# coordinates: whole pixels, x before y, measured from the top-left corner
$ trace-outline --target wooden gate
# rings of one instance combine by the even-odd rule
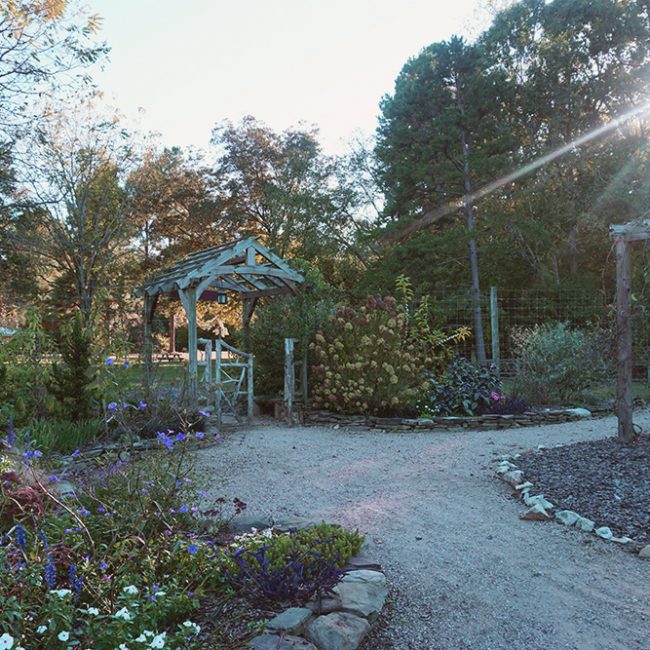
[[[213,341],[202,339],[198,343],[204,345],[203,359],[199,360],[199,365],[205,368],[202,380],[209,403],[214,399],[217,421],[217,427],[221,427],[223,415],[228,413],[234,416],[238,422],[242,422],[240,414],[241,405],[245,397],[246,403],[246,416],[248,423],[252,422],[254,402],[254,385],[253,354],[241,351],[228,344],[223,339],[219,338],[214,341],[214,360],[212,356]]]

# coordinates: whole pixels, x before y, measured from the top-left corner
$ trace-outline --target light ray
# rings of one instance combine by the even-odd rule
[[[620,115],[605,124],[593,129],[573,140],[536,159],[514,171],[500,178],[485,185],[470,195],[469,200],[474,202],[502,187],[509,184],[572,151],[616,129],[632,119],[650,111],[650,101]],[[466,205],[468,198],[466,196],[457,201],[449,203],[426,214],[420,219],[395,233],[391,238],[402,239],[439,221],[443,218],[457,211]]]

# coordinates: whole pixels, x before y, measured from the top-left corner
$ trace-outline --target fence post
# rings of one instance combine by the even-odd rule
[[[490,306],[491,328],[492,361],[498,371],[500,368],[500,355],[499,332],[499,315],[498,300],[497,287],[493,286],[490,289]]]
[[[218,338],[215,342],[215,388],[217,425],[217,429],[221,431],[222,417],[222,371],[221,366],[222,344],[222,339]]]
[[[286,407],[287,420],[289,424],[293,424],[293,406],[295,399],[295,377],[294,354],[294,339],[290,338],[285,338],[285,362],[284,385],[284,399]]]
[[[253,353],[249,353],[247,359],[247,418],[248,424],[251,424],[253,420],[254,410],[254,379],[253,375],[254,371],[254,357]]]

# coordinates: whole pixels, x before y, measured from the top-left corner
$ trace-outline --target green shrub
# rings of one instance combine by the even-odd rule
[[[45,454],[56,453],[66,454],[82,448],[99,438],[103,432],[104,424],[102,420],[96,419],[73,421],[50,419],[33,421],[31,425],[22,429],[19,434],[19,440],[25,440],[28,435],[32,446]]]
[[[284,383],[284,338],[297,338],[300,353],[306,352],[303,348],[305,342],[312,340],[316,332],[324,327],[328,319],[335,310],[335,304],[330,291],[314,271],[306,272],[305,287],[297,297],[283,296],[277,297],[256,311],[256,319],[250,325],[248,346],[255,356],[255,390],[258,395],[273,397],[282,394]],[[238,345],[245,345],[243,340]]]
[[[596,337],[593,333],[578,329],[571,329],[568,323],[543,324],[521,331],[512,336],[516,354],[514,386],[516,390],[532,402],[540,404],[555,403],[565,403],[578,397],[580,393],[606,378],[608,369],[605,353],[601,350]]]
[[[47,385],[49,390],[58,401],[66,418],[74,421],[85,420],[91,416],[94,392],[93,385],[96,375],[92,362],[92,338],[90,329],[84,323],[82,313],[77,313],[68,325],[62,328],[61,336],[57,343],[58,350],[61,356],[61,363],[57,362],[53,363],[51,370],[51,376]]]
[[[358,307],[340,306],[328,322],[328,328],[318,333],[312,346],[316,362],[313,371],[313,397],[315,405],[342,413],[409,414],[415,412],[417,396],[426,388],[425,373],[439,374],[446,365],[452,354],[451,344],[467,337],[470,331],[463,327],[449,335],[430,327],[428,301],[422,301],[416,309],[410,307],[412,295],[408,281],[402,277],[400,281],[403,297],[400,304],[394,297],[369,296],[365,305]]]
[[[419,410],[424,415],[438,415],[442,416],[455,415],[476,415],[487,410],[501,399],[503,387],[495,367],[480,367],[460,356],[450,363],[441,379],[434,377],[428,377],[428,385],[419,403]]]

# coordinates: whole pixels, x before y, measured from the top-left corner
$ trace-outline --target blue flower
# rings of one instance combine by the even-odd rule
[[[46,557],[46,563],[44,573],[44,578],[46,583],[48,587],[53,588],[56,584],[56,567],[53,559],[49,551]]]
[[[19,547],[25,552],[27,544],[27,536],[26,531],[23,526],[17,525],[14,529],[15,540]]]
[[[210,413],[204,410],[201,410],[201,409],[197,412],[203,417],[210,417]]]
[[[185,433],[179,432],[176,436],[176,440],[178,441],[182,441],[186,439],[187,437]]]
[[[105,363],[106,366],[110,366],[114,365],[114,359],[110,356],[106,358],[104,363]]]
[[[130,363],[128,359],[126,359],[123,364],[123,366],[126,370],[127,369],[130,367]]]
[[[179,513],[185,513],[188,511],[188,507],[186,505],[182,505],[178,510]]]
[[[25,459],[29,460],[33,458],[39,458],[43,455],[41,451],[39,450],[27,450],[23,455]]]
[[[81,450],[77,449],[70,455],[74,458],[78,457],[80,451]]]
[[[118,406],[116,402],[110,402],[107,407],[108,411],[112,411],[118,408],[116,407]]]
[[[188,547],[188,553],[193,554],[197,553],[199,549],[198,548],[195,544],[190,544]]]
[[[139,403],[138,408],[141,410],[143,410],[147,408],[147,403],[141,400]]]
[[[196,432],[195,436],[196,436],[197,439],[201,439],[205,438],[205,433],[201,432]]]
[[[158,432],[157,435],[158,440],[159,440],[164,444],[167,449],[171,450],[173,449],[174,441],[173,439],[163,432]]]

